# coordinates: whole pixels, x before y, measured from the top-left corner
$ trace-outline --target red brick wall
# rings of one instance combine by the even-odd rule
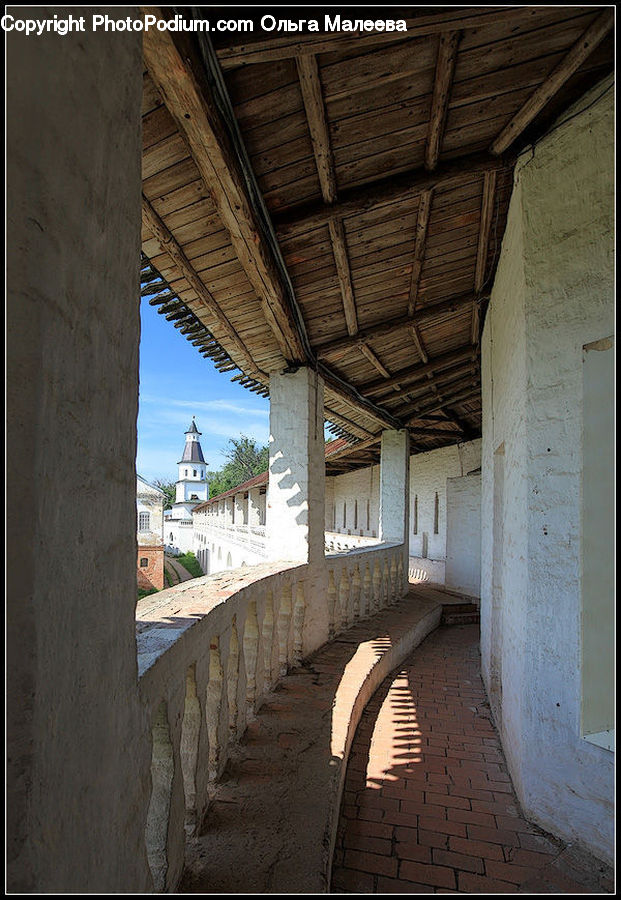
[[[138,588],[149,589],[154,587],[160,590],[164,588],[164,548],[161,544],[160,546],[138,546],[137,573]],[[141,559],[148,559],[148,564],[144,567],[140,566]]]

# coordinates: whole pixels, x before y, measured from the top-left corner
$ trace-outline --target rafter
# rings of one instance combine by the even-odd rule
[[[360,349],[363,354],[382,376],[387,379],[391,379],[391,374],[381,362],[377,356],[367,344],[361,343]]]
[[[614,25],[614,10],[608,7],[592,23],[575,43],[571,49],[541,85],[537,88],[493,142],[490,149],[495,154],[503,153],[523,132],[566,82],[578,69],[612,29]]]
[[[337,184],[334,163],[323,98],[318,64],[315,55],[299,56],[296,61],[300,84],[323,201],[327,204],[333,204],[337,197]],[[357,316],[344,228],[341,220],[336,218],[329,221],[329,230],[333,254],[341,291],[344,312],[348,333],[353,336],[358,330]]]
[[[432,204],[433,190],[422,191],[419,201],[416,230],[416,236],[408,304],[408,315],[412,316],[416,308],[419,285],[424,259],[428,226]]]
[[[480,295],[484,285],[485,279],[490,235],[492,224],[496,184],[496,172],[487,172],[484,176],[484,182],[482,200],[475,275],[475,294]],[[480,306],[479,301],[473,301],[471,341],[475,344],[479,341]]]
[[[440,34],[429,128],[425,152],[425,167],[431,172],[436,168],[440,153],[446,122],[459,44],[461,37],[461,31],[455,31]]]
[[[316,347],[317,356],[321,359],[339,359],[362,342],[369,342],[381,337],[385,337],[409,329],[414,325],[432,321],[438,317],[469,307],[475,298],[472,292],[467,292],[442,301],[421,307],[411,316],[402,316],[379,322],[374,326],[361,331],[355,336],[343,337]]]
[[[412,335],[423,365],[428,363],[429,359],[420,330],[417,325],[412,325]],[[436,382],[436,376],[430,371],[426,376],[431,385],[432,390],[438,399],[442,399],[440,391]],[[469,431],[460,420],[449,412],[445,414],[449,420],[463,431]]]
[[[270,241],[270,224],[261,215],[261,207],[254,202],[252,187],[256,187],[252,171],[244,161],[246,154],[234,128],[223,119],[222,104],[226,107],[229,102],[226,92],[217,95],[218,71],[213,72],[216,87],[209,81],[203,60],[187,35],[152,28],[144,35],[143,52],[146,66],[181,134],[203,180],[209,189],[221,220],[227,230],[240,263],[260,299],[265,316],[286,361],[294,365],[317,363],[306,336],[304,323],[294,297],[286,290],[287,274],[278,252]],[[332,393],[384,427],[399,428],[402,423],[388,412],[359,394],[356,387],[318,362],[317,370]],[[167,17],[160,7],[141,7],[161,20]]]
[[[421,193],[441,187],[446,188],[457,187],[475,180],[487,171],[502,169],[512,165],[514,160],[487,153],[476,153],[439,165],[434,172],[428,172],[419,167],[398,175],[382,179],[361,187],[354,187],[340,193],[338,201],[332,204],[315,201],[282,213],[274,213],[273,220],[277,233],[281,238],[325,225],[332,218],[342,218],[381,205],[418,197]]]
[[[421,407],[414,413],[408,416],[407,411],[403,410],[401,415],[405,416],[406,424],[416,421],[423,412],[431,412],[439,410],[480,397],[480,387],[474,388],[470,386],[463,391],[452,396],[446,399],[441,402],[433,401],[426,405]]]
[[[227,230],[240,263],[261,302],[265,317],[286,360],[304,360],[305,354],[275,261],[251,201],[240,160],[235,153],[218,105],[205,75],[202,65],[186,35],[173,35],[170,31],[151,28],[144,34],[143,51],[146,66],[181,134],[184,138],[197,168],[213,199],[223,224]],[[159,19],[165,18],[160,7],[148,7],[148,11]]]
[[[323,200],[327,203],[334,203],[337,196],[337,189],[333,156],[327,124],[318,65],[315,55],[297,56],[296,63],[301,91],[313,149]]]
[[[326,457],[326,462],[332,462],[353,454],[362,453],[380,442],[382,437],[381,432],[371,437],[354,445],[349,445],[333,453]],[[457,437],[459,433],[447,429],[433,428],[427,428],[423,426],[412,426],[408,428],[412,436],[427,437]]]
[[[355,335],[358,330],[358,323],[352,283],[350,266],[343,223],[340,219],[332,219],[329,223],[329,229],[335,263],[339,280],[344,311],[347,328],[350,335]]]
[[[389,379],[379,380],[362,385],[359,389],[365,396],[374,396],[383,393],[395,383],[399,383],[402,387],[415,381],[426,377],[428,373],[433,373],[434,370],[449,366],[454,363],[468,359],[476,353],[476,348],[468,345],[438,356],[423,365],[419,364],[409,367],[398,372]]]
[[[215,325],[232,345],[231,350],[237,353],[245,373],[267,381],[268,376],[258,368],[239,336],[190,262],[170,231],[143,194],[142,203],[142,213],[143,221],[159,242],[162,248],[189,284],[197,296],[199,307],[195,312],[199,316],[206,314],[207,321],[204,323],[211,329]]]

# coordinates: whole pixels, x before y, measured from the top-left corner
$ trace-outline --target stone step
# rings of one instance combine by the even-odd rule
[[[475,604],[467,603],[462,604],[456,604],[443,607],[441,623],[444,625],[457,625],[476,624],[480,622],[480,610]]]

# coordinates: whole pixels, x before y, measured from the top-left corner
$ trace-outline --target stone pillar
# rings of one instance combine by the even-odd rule
[[[7,567],[8,888],[10,893],[144,893],[151,889],[143,837],[149,794],[150,746],[138,697],[135,633],[136,569],[136,420],[138,400],[139,290],[141,207],[141,131],[142,58],[140,33],[93,33],[87,24],[84,33],[7,34],[7,254],[8,338],[7,535],[12,566]],[[137,19],[139,9],[127,8],[125,14]]]
[[[407,430],[386,430],[382,433],[381,448],[379,516],[379,541],[403,544],[404,592],[407,587],[407,579],[409,552],[409,437]]]
[[[271,559],[296,560],[303,562],[314,562],[324,557],[325,448],[323,421],[323,380],[309,368],[301,368],[290,374],[272,374],[270,378],[270,462],[266,517],[268,554]]]
[[[252,526],[259,526],[261,523],[260,492],[259,488],[255,488],[248,491],[248,524]]]
[[[235,515],[235,525],[242,525],[247,524],[247,502],[244,497],[244,493],[239,493],[234,495]]]

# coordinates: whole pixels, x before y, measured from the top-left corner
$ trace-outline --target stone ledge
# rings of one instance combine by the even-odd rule
[[[268,695],[254,722],[250,723],[242,742],[232,751],[224,776],[215,786],[205,828],[187,847],[185,873],[178,891],[192,893],[327,893],[347,757],[363,708],[379,685],[440,622],[442,607],[441,597],[429,597],[412,586],[406,599],[348,630],[305,660]]]

